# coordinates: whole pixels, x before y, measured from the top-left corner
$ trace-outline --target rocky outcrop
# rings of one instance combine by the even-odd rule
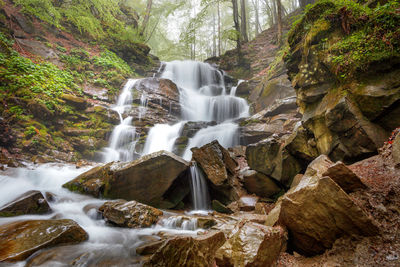
[[[50,213],[51,209],[47,202],[45,198],[40,191],[28,191],[11,202],[0,208],[0,217],[7,217],[23,215],[34,214],[41,214]]]
[[[176,237],[168,240],[152,255],[148,261],[144,263],[144,266],[171,266],[169,267],[178,266],[199,266],[204,267],[213,266],[215,263],[214,257],[217,249],[223,245],[226,239],[224,234],[221,232],[214,232],[207,235],[195,237]]]
[[[162,151],[147,155],[135,161],[126,163],[114,162],[96,167],[82,174],[73,180],[63,185],[65,188],[82,193],[92,195],[96,197],[104,197],[114,199],[120,199],[133,200],[156,207],[173,208],[184,198],[189,191],[188,183],[185,183],[187,174],[186,172],[189,166],[188,162],[171,153],[165,151]],[[174,194],[174,184],[179,183],[182,187],[178,188],[181,194]],[[187,189],[182,193],[181,189],[185,189],[185,184]]]
[[[238,195],[234,187],[233,175],[235,176],[237,164],[231,157],[228,151],[219,144],[217,140],[200,148],[192,148],[193,158],[204,172],[212,188],[215,192],[214,197],[224,203],[238,199]]]
[[[400,166],[400,134],[397,134],[397,135],[393,142],[392,147],[393,145],[392,152],[392,156],[394,163],[396,166]]]
[[[212,209],[220,213],[231,214],[234,212],[229,208],[220,202],[221,201],[216,200],[212,200],[211,205],[212,205]]]
[[[124,200],[112,202],[107,202],[102,205],[99,209],[105,219],[113,224],[123,227],[136,228],[142,228],[149,227],[156,223],[163,214],[163,212],[155,208],[133,201],[128,202]]]
[[[320,2],[310,8],[290,33],[288,38],[289,52],[285,58],[287,64],[289,76],[296,91],[298,104],[303,115],[303,126],[314,135],[319,153],[325,154],[336,161],[353,162],[377,153],[377,149],[381,147],[391,131],[400,124],[399,113],[400,89],[400,79],[396,53],[391,52],[387,53],[381,50],[367,54],[351,47],[345,57],[342,50],[330,49],[350,41],[362,31],[365,36],[356,40],[360,43],[360,47],[364,47],[370,38],[364,29],[345,29],[347,15],[341,13],[348,9],[336,1]],[[375,20],[375,17],[362,14],[352,16],[364,16],[365,20]],[[384,74],[380,72],[381,67],[374,67],[385,61]],[[385,28],[387,35],[391,35],[390,31],[395,31],[397,27]],[[349,57],[352,53],[358,53],[361,58]],[[362,67],[356,65],[363,61]],[[374,21],[370,22],[378,25],[382,25]]]
[[[25,259],[40,249],[61,245],[78,243],[87,240],[88,236],[87,234],[78,224],[71,220],[35,220],[33,221],[20,221],[0,226],[0,262],[9,261],[20,261]]]
[[[342,188],[329,177],[323,176],[330,168],[333,164],[326,156],[322,155],[312,162],[297,186],[292,188],[283,196],[277,202],[274,209],[268,214],[267,225],[274,225],[278,223],[287,227],[291,237],[290,243],[296,251],[306,255],[313,255],[321,253],[326,249],[331,248],[336,239],[343,236],[352,236],[361,235],[368,236],[377,234],[379,230],[370,217],[352,199]]]
[[[293,157],[286,148],[283,142],[276,138],[272,137],[262,141],[248,146],[246,150],[246,158],[250,168],[273,178],[280,183],[289,187],[295,175],[301,171],[302,167],[298,160]]]
[[[227,241],[218,250],[216,254],[216,264],[221,267],[226,266],[273,266],[281,253],[286,250],[287,233],[282,227],[270,227],[255,223],[247,222],[240,222],[235,228]]]
[[[242,172],[243,178],[244,186],[249,193],[253,193],[257,195],[258,196],[268,198],[272,197],[277,194],[281,191],[281,189],[274,180],[267,176],[261,173],[257,172],[253,170],[248,170],[243,173]]]

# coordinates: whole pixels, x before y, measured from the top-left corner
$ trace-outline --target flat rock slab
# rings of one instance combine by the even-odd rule
[[[11,202],[7,204],[0,209],[0,217],[9,217],[22,215],[35,214],[45,214],[51,212],[51,209],[47,202],[45,198],[40,191],[33,190],[25,193],[17,198]]]
[[[167,151],[160,151],[145,156],[135,161],[126,163],[114,162],[96,167],[82,174],[71,181],[63,185],[65,188],[82,193],[92,195],[96,197],[103,197],[113,199],[118,199],[133,200],[156,207],[164,206],[164,195],[172,185],[175,180],[182,175],[189,168],[189,163],[177,156]],[[174,199],[175,203],[170,204],[170,208],[179,203],[183,199]]]
[[[159,217],[163,215],[162,211],[147,205],[145,205],[135,201],[131,201],[119,200],[121,201],[108,202],[104,203],[99,209],[105,218],[112,223],[124,227],[135,228],[139,228],[150,227],[158,221]]]
[[[66,218],[65,220],[42,220],[20,221],[0,226],[0,262],[7,261],[20,261],[25,259],[35,252],[41,249],[51,247],[58,245],[71,244],[79,243],[88,239],[88,234],[75,222]]]

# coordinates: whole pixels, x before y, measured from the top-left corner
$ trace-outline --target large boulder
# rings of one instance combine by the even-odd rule
[[[193,159],[197,162],[199,167],[202,169],[211,185],[211,189],[217,192],[216,197],[219,200],[226,203],[233,200],[237,200],[238,196],[235,190],[233,182],[233,177],[236,172],[237,163],[232,159],[228,151],[219,144],[218,141],[214,141],[211,143],[207,144],[200,148],[192,148],[193,155]]]
[[[172,238],[168,240],[152,255],[148,261],[144,263],[144,266],[150,266],[154,267],[159,266],[167,267],[184,266],[193,266],[206,267],[215,265],[214,257],[217,249],[223,245],[226,239],[224,234],[221,232],[214,232],[207,235],[195,237],[188,236]]]
[[[340,186],[346,193],[350,193],[360,189],[365,189],[367,188],[365,184],[361,181],[360,177],[358,176],[349,168],[343,163],[339,161],[331,166],[329,168],[323,175],[324,176],[328,176]]]
[[[88,239],[88,235],[75,221],[63,219],[65,220],[43,220],[21,221],[16,222],[0,226],[0,262],[7,261],[20,261],[25,259],[40,249],[51,247],[59,245],[79,243]]]
[[[228,266],[273,266],[276,262],[281,252],[286,251],[287,232],[281,227],[270,227],[255,223],[249,222],[240,222],[235,228],[227,241],[218,250],[216,254],[216,265],[221,267]]]
[[[96,167],[82,174],[71,181],[63,185],[65,188],[82,193],[92,195],[96,197],[103,197],[113,199],[120,199],[133,200],[156,207],[171,208],[175,207],[189,192],[189,185],[185,183],[189,164],[185,160],[167,151],[160,151],[145,156],[135,161],[126,163],[114,162]],[[182,191],[178,186],[188,189]]]
[[[277,194],[281,191],[281,189],[273,179],[263,174],[253,170],[248,170],[243,173],[244,188],[250,193],[254,193],[258,196],[268,198],[272,197]]]
[[[163,214],[162,211],[147,205],[142,204],[135,201],[131,201],[119,200],[120,201],[105,202],[99,209],[105,219],[110,222],[119,226],[123,227],[136,228],[140,228],[149,227],[156,223]]]
[[[287,227],[291,237],[290,241],[293,249],[305,255],[309,256],[322,253],[326,249],[331,248],[336,239],[345,236],[354,236],[358,235],[369,236],[374,235],[378,233],[378,229],[371,218],[352,199],[342,188],[329,177],[323,176],[333,164],[326,155],[322,155],[310,164],[305,174],[301,179],[297,186],[292,188],[283,196],[279,199],[274,208],[267,216],[266,225],[272,225],[281,224]]]
[[[11,202],[7,204],[0,209],[0,217],[7,217],[23,215],[32,214],[41,214],[50,213],[51,209],[45,198],[40,191],[33,190],[25,193],[17,198]]]
[[[285,147],[283,141],[273,137],[272,137],[255,144],[249,145],[246,150],[246,158],[250,168],[273,178],[287,187],[289,187],[292,180],[301,170],[302,168],[301,164],[293,157]]]

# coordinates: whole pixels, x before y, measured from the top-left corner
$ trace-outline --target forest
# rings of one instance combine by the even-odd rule
[[[400,266],[400,1],[393,0],[0,0],[0,266],[202,266],[207,267],[286,266]]]

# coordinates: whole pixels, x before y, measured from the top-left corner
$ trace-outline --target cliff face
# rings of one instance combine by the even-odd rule
[[[127,78],[139,77],[158,69],[159,60],[149,54],[150,50],[134,33],[137,26],[136,12],[119,1],[104,1],[100,0],[82,1],[7,1],[0,1],[0,100],[2,104],[0,108],[1,125],[5,125],[1,143],[3,158],[37,156],[32,159],[37,161],[58,160],[74,161],[83,158],[93,158],[96,151],[105,146],[110,132],[119,119],[117,114],[108,108],[109,104],[114,102],[116,95]]]
[[[376,6],[370,1],[369,6],[351,1],[338,2],[332,1],[321,1],[306,10],[305,14],[297,21],[288,36],[289,50],[285,58],[289,76],[296,91],[298,104],[303,115],[302,122],[303,126],[314,134],[319,153],[329,155],[332,159],[352,161],[377,153],[377,149],[382,146],[392,130],[400,124],[400,31],[398,25],[400,25],[400,4],[396,1],[388,1],[382,6]]]

